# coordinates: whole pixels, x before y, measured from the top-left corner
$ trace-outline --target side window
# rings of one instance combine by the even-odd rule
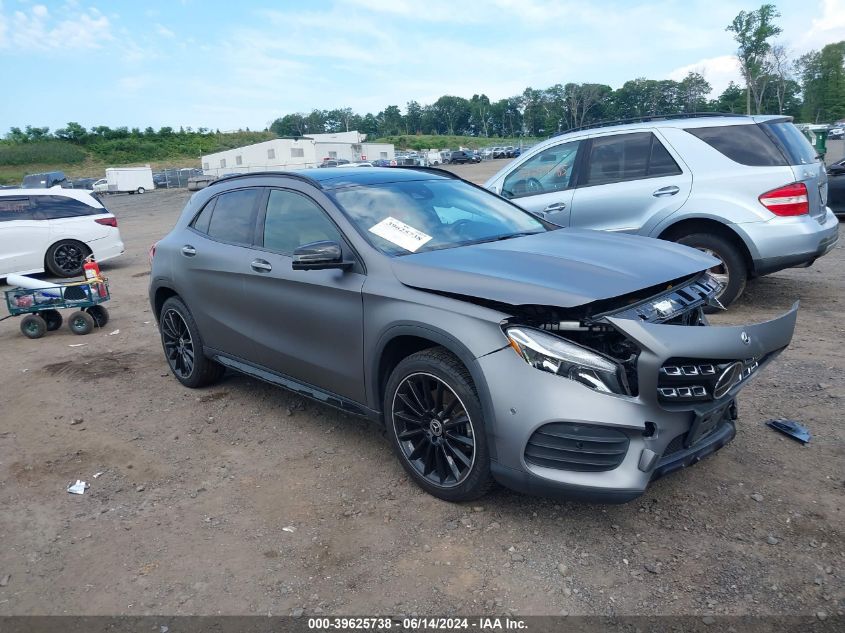
[[[649,131],[640,133],[621,134],[593,139],[583,184],[587,186],[644,178],[646,176],[653,135]]]
[[[342,238],[338,229],[321,208],[308,197],[291,191],[274,189],[269,193],[263,235],[263,244],[264,248],[286,255],[292,255],[295,249],[303,245],[318,241],[333,241],[342,243]]]
[[[18,220],[29,220],[33,219],[33,215],[29,197],[0,197],[0,222]]]
[[[532,157],[520,165],[506,177],[503,184],[502,193],[505,197],[514,198],[529,196],[568,189],[574,185],[573,170],[581,140],[561,144],[549,148]]]
[[[191,225],[194,229],[202,233],[208,233],[208,229],[212,213],[217,200],[217,198],[214,198],[208,202],[202,210],[194,219]]]
[[[33,198],[34,210],[36,219],[60,219],[107,213],[105,209],[92,207],[82,202],[72,198],[57,196],[37,196]]]
[[[682,171],[669,152],[657,138],[652,135],[652,146],[647,175],[651,177],[677,175],[682,173]]]
[[[244,245],[251,245],[253,240],[257,203],[261,195],[261,189],[254,188],[231,191],[218,196],[209,221],[207,233],[211,237],[221,241]]]

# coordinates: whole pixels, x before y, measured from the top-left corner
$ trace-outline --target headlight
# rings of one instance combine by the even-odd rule
[[[504,330],[513,349],[529,364],[538,369],[574,380],[600,392],[608,393],[627,394],[620,377],[620,369],[619,365],[599,354],[563,339],[538,330],[519,327],[512,327]]]

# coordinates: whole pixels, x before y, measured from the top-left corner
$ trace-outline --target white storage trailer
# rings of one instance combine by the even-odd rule
[[[108,188],[108,193],[113,193],[126,192],[143,194],[144,192],[154,190],[155,187],[152,176],[152,171],[150,166],[143,167],[106,168],[106,177]]]

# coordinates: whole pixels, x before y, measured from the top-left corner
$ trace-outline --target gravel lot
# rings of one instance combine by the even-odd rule
[[[112,284],[111,323],[102,331],[78,338],[64,328],[34,342],[23,337],[14,318],[0,323],[2,406],[0,433],[0,614],[452,614],[456,613],[577,614],[802,614],[820,618],[841,615],[845,606],[845,471],[845,433],[841,416],[845,395],[843,245],[809,269],[790,270],[751,283],[743,298],[718,322],[758,322],[786,310],[797,297],[803,302],[793,346],[742,393],[737,440],[695,467],[657,482],[642,498],[623,506],[599,506],[531,498],[499,490],[474,505],[452,505],[427,496],[408,480],[378,427],[250,379],[232,374],[212,389],[185,390],[169,374],[146,298],[149,245],[169,230],[188,197],[185,191],[108,198],[128,247],[125,256],[103,267]],[[772,417],[798,418],[815,436],[807,448],[762,426]],[[481,183],[501,162],[455,168],[464,176]],[[66,494],[65,485],[79,477],[92,485],[83,497]]]

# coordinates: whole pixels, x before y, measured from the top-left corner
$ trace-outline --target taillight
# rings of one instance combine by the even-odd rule
[[[780,216],[797,216],[809,213],[809,206],[807,186],[803,183],[793,183],[765,193],[759,197],[759,201],[769,210],[773,213]]]
[[[153,259],[155,255],[156,251],[157,242],[152,244],[149,250],[149,257],[150,265],[152,265]]]
[[[117,228],[118,225],[117,220],[114,216],[110,218],[99,218],[95,219],[95,222],[102,225]]]

